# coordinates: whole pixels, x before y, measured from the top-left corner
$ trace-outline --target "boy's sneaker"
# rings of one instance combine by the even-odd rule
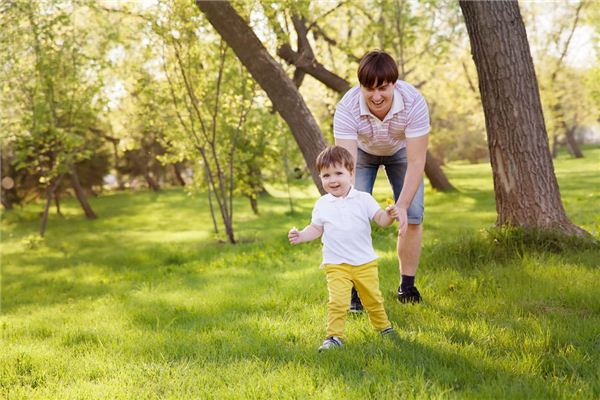
[[[318,349],[319,353],[325,350],[329,350],[333,349],[340,348],[344,345],[340,338],[336,336],[332,336],[325,339],[323,343]]]
[[[394,342],[399,342],[400,338],[399,334],[391,326],[387,328],[381,331],[380,330],[380,334],[384,339],[393,341]]]
[[[361,313],[363,310],[363,306],[357,292],[355,288],[353,286],[352,290],[352,294],[350,307],[349,311],[352,313]]]
[[[403,290],[399,286],[397,295],[399,303],[417,303],[421,302],[421,296],[417,288],[414,286]]]

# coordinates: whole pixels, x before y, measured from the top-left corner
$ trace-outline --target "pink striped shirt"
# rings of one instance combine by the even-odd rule
[[[411,85],[403,81],[399,80],[395,83],[392,107],[382,122],[370,112],[361,93],[360,86],[356,86],[349,90],[337,105],[333,125],[334,137],[340,139],[356,139],[358,147],[367,153],[379,156],[391,156],[406,145],[406,138],[413,138],[428,134],[430,130],[430,123],[428,107],[422,95]]]

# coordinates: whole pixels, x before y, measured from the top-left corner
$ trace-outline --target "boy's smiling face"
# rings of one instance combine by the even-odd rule
[[[336,197],[345,197],[349,192],[352,182],[353,172],[349,171],[347,168],[340,164],[336,164],[331,166],[322,168],[320,172],[320,176],[323,187],[327,193],[331,194]]]

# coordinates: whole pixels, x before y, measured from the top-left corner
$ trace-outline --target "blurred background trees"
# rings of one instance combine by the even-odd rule
[[[182,0],[146,0],[122,2],[79,0],[7,0],[0,5],[0,54],[2,61],[0,72],[0,135],[2,142],[2,203],[5,209],[41,198],[45,216],[53,203],[60,212],[60,199],[70,195],[78,199],[88,219],[96,216],[86,199],[108,189],[148,189],[157,191],[171,185],[204,192],[213,207],[214,232],[234,243],[232,196],[244,195],[258,214],[260,199],[274,185],[285,189],[312,176],[287,124],[275,111],[278,107],[253,79],[197,6]],[[402,78],[421,89],[430,106],[432,121],[430,149],[432,163],[443,166],[452,160],[473,163],[489,161],[477,74],[471,58],[469,40],[459,5],[449,0],[298,1],[239,1],[230,3],[297,88],[324,138],[332,143],[332,120],[335,105],[347,87],[355,84],[359,57],[372,48],[388,50],[397,60]],[[565,145],[574,156],[586,155],[580,144],[600,140],[600,71],[598,60],[599,5],[591,1],[550,3],[520,3],[538,79],[545,121],[553,150]]]

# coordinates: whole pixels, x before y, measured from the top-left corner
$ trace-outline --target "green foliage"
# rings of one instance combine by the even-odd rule
[[[70,172],[71,166],[91,159],[101,146],[101,141],[91,130],[98,125],[98,118],[103,102],[101,94],[102,81],[100,74],[103,52],[106,48],[106,37],[95,35],[100,24],[84,0],[53,2],[14,2],[7,6],[2,16],[5,28],[1,51],[10,61],[2,71],[3,91],[0,97],[0,103],[7,106],[7,116],[0,121],[6,142],[11,144],[12,157],[10,161],[16,168],[36,179],[18,180],[34,186],[35,190],[42,192],[61,175]],[[97,172],[106,171],[106,165]],[[83,182],[90,187],[92,182]],[[18,188],[27,191],[30,187]]]

